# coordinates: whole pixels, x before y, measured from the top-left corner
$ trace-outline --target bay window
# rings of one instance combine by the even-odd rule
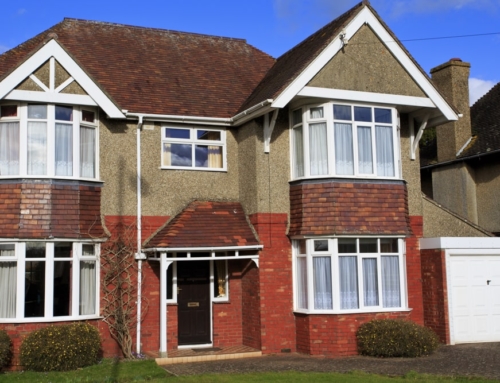
[[[394,238],[369,238],[325,238],[303,239],[293,241],[294,256],[294,302],[295,310],[299,312],[324,313],[366,312],[404,310],[406,306],[403,247],[404,243],[402,239]]]
[[[28,104],[0,105],[0,177],[10,176],[35,177],[78,178],[97,179],[97,120],[95,111],[70,106],[28,103]]]
[[[332,176],[372,178],[398,178],[398,163],[399,153],[397,145],[397,134],[395,122],[397,117],[395,109],[389,108],[358,105],[350,105],[333,102],[300,108],[293,111],[291,116],[292,122],[292,136],[293,178]]]
[[[2,292],[0,296],[0,322],[18,322],[83,319],[98,316],[98,268],[98,245],[82,243],[29,241],[29,242],[0,243],[0,288]]]

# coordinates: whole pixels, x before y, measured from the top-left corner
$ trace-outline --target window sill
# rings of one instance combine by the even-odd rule
[[[160,170],[177,170],[194,171],[198,171],[217,172],[224,172],[228,173],[226,168],[207,168],[179,167],[166,167],[162,166],[161,165]]]
[[[378,181],[385,182],[389,181],[404,182],[404,179],[397,177],[385,177],[371,176],[373,177],[348,175],[344,176],[340,175],[327,175],[323,176],[315,176],[294,178],[289,180],[288,182],[291,183],[305,181],[310,181],[317,180],[321,181],[328,180],[341,180],[358,182],[361,181],[373,181],[377,182]]]
[[[292,311],[296,314],[317,315],[333,315],[368,314],[384,313],[399,312],[410,312],[414,309],[410,308],[376,308],[378,309],[366,310],[367,309],[359,310],[344,310],[340,311],[328,310],[317,310],[313,311],[303,310],[296,310]]]
[[[104,317],[97,315],[86,315],[88,316],[57,317],[47,318],[43,317],[23,318],[24,319],[8,318],[0,319],[0,324],[15,324],[38,323],[48,323],[71,322],[77,321],[96,320],[101,319]]]
[[[29,175],[0,175],[0,181],[3,180],[46,180],[69,181],[74,181],[94,183],[103,183],[103,181],[98,179],[84,178],[69,177],[51,176]]]

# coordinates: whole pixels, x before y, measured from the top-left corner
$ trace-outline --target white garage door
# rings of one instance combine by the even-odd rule
[[[450,315],[452,320],[452,328],[455,343],[480,342],[489,342],[500,341],[500,255],[454,255],[450,256],[451,264],[451,269],[449,285],[449,291],[451,303]]]

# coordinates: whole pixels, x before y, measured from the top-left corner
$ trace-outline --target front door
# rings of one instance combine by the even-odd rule
[[[178,339],[179,345],[183,345],[206,344],[211,343],[210,324],[210,274],[209,261],[183,261],[177,263],[177,280],[178,294],[177,298],[178,306]]]

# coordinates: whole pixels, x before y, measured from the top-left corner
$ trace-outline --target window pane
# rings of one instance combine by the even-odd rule
[[[83,244],[82,247],[82,255],[85,256],[94,256],[95,254],[95,246],[93,245],[87,244]]]
[[[358,161],[359,173],[364,174],[373,174],[373,164],[372,149],[371,128],[369,127],[358,126],[357,134],[358,142]]]
[[[58,242],[54,244],[54,258],[71,258],[72,256],[72,243],[68,242]]]
[[[167,279],[166,283],[167,287],[167,293],[166,295],[168,300],[173,299],[173,293],[172,295],[173,289],[173,270],[174,266],[173,263],[169,265],[167,269]]]
[[[45,243],[35,242],[30,242],[26,244],[26,250],[25,257],[28,258],[45,258],[46,254],[45,245]]]
[[[304,176],[304,164],[303,141],[303,136],[302,127],[298,127],[293,129],[294,135],[294,160],[295,158],[294,165],[294,174],[296,178]]]
[[[355,309],[359,308],[358,293],[357,261],[357,257],[353,256],[347,257],[342,255],[339,259],[339,271],[340,293],[340,305],[341,309]]]
[[[298,246],[299,254],[305,255],[307,253],[306,248],[306,240],[298,240]]]
[[[195,155],[196,167],[215,168],[223,168],[222,146],[207,146],[195,145]]]
[[[73,109],[72,107],[58,106],[56,104],[55,109],[55,118],[56,120],[67,121],[73,121]]]
[[[26,318],[33,317],[44,317],[45,287],[45,261],[27,261],[25,264],[25,296],[24,315]],[[28,243],[27,245],[27,254],[28,252]]]
[[[309,138],[310,146],[309,150],[310,154],[310,171],[311,175],[328,175],[328,159],[327,136],[327,130],[326,123],[320,123],[318,124],[309,124]]]
[[[73,176],[73,126],[65,124],[55,124],[55,174],[61,176]]]
[[[17,262],[0,262],[0,318],[16,318],[16,310],[17,270]],[[0,252],[0,256],[9,256],[14,253],[14,250],[6,249],[2,249]],[[13,245],[5,245],[8,246],[15,246]]]
[[[400,279],[399,266],[399,256],[381,256],[382,278],[382,289],[383,307],[401,307]]]
[[[0,107],[0,118],[5,117],[17,117],[17,106],[15,105],[5,105]]]
[[[20,143],[19,122],[12,122],[8,123],[4,122],[0,124],[0,175],[15,175],[19,174],[19,166],[20,156],[19,147]]]
[[[334,119],[351,121],[352,117],[351,106],[343,105],[335,105],[333,106],[334,110]]]
[[[47,174],[47,127],[45,122],[28,122],[28,135],[27,139],[28,153],[28,175],[43,175]]]
[[[218,261],[214,261],[214,298],[221,298],[226,297],[226,276],[227,272],[226,267],[226,260],[220,260]]]
[[[91,111],[82,110],[82,121],[85,122],[94,123],[95,119],[95,113]]]
[[[384,238],[380,239],[380,252],[383,253],[397,253],[398,251],[398,239],[396,238]]]
[[[32,105],[28,105],[28,118],[33,119],[47,119],[47,106],[45,105],[40,105],[30,104]]]
[[[310,118],[315,119],[319,118],[323,118],[324,117],[323,112],[323,108],[321,107],[310,108]]]
[[[305,257],[297,258],[297,307],[301,309],[308,309],[308,302],[307,279],[307,260]]]
[[[80,129],[80,176],[87,178],[96,178],[96,132],[94,128],[89,128],[81,126]]]
[[[217,141],[221,141],[221,132],[217,131],[197,130],[197,139],[202,140],[208,140]]]
[[[363,238],[359,240],[360,242],[360,253],[377,253],[378,251],[377,243],[377,239],[375,238]]]
[[[365,306],[379,306],[378,291],[377,264],[377,258],[365,258],[362,260],[363,270],[363,281],[364,289],[363,293]]]
[[[360,107],[354,106],[354,111],[355,121],[367,122],[371,122],[372,120],[372,115],[371,113],[372,109],[368,107]]]
[[[388,109],[375,108],[375,122],[382,123],[392,123],[392,116],[391,111],[392,110]]]
[[[347,124],[335,123],[335,149],[336,169],[336,173],[340,175],[350,175],[354,174],[353,150],[352,124]]]
[[[328,240],[315,240],[314,243],[314,250],[315,252],[328,251],[329,247],[328,246]]]
[[[15,255],[15,245],[13,244],[0,244],[0,257],[4,256],[5,257],[14,257]]]
[[[190,137],[190,130],[186,129],[166,128],[165,131],[165,138],[182,139],[189,139]]]
[[[296,124],[302,123],[302,110],[300,109],[293,111],[293,125],[298,125]]]
[[[80,278],[79,311],[80,315],[89,315],[96,314],[96,261],[80,261]]]
[[[192,144],[175,144],[163,143],[163,166],[179,166],[192,167]]]
[[[70,261],[58,261],[54,263],[54,272],[53,295],[53,316],[67,316],[71,315],[71,300],[72,262]]]
[[[313,257],[314,287],[314,309],[333,309],[332,292],[331,269],[331,257]]]
[[[380,176],[394,176],[394,159],[393,148],[392,131],[392,127],[380,126],[376,126],[376,143],[377,165],[377,174]]]
[[[338,253],[357,253],[356,239],[338,239]]]

